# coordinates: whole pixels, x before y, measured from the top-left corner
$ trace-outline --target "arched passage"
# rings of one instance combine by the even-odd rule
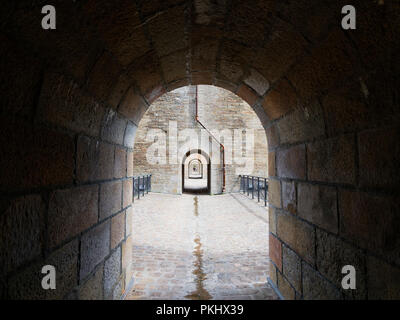
[[[182,160],[182,192],[197,193],[204,193],[211,194],[211,161],[209,155],[203,151],[199,149],[197,150],[191,150],[187,152]],[[196,161],[198,164],[198,169],[190,175],[191,164]],[[200,179],[195,181],[190,181],[190,179]]]
[[[354,1],[360,21],[356,30],[349,32],[340,29],[339,16],[344,2],[299,1],[226,1],[214,3],[206,1],[136,1],[120,0],[112,3],[101,1],[64,2],[57,5],[58,32],[43,31],[40,27],[42,1],[7,2],[2,8],[1,88],[2,94],[0,189],[4,196],[1,206],[2,212],[1,252],[4,257],[1,271],[0,296],[16,298],[42,298],[87,297],[90,280],[101,282],[104,289],[96,293],[95,298],[120,296],[129,283],[129,232],[122,234],[119,226],[131,216],[131,151],[138,122],[150,103],[164,92],[189,84],[214,84],[235,92],[253,106],[265,127],[269,142],[271,219],[276,225],[270,229],[271,257],[275,267],[269,276],[287,298],[399,298],[399,228],[398,209],[399,114],[398,101],[399,2],[393,1]],[[48,262],[57,265],[66,278],[56,291],[45,294],[38,286],[37,269]],[[360,273],[358,291],[349,293],[341,290],[339,269],[344,264],[354,264]],[[111,287],[104,283],[101,269],[114,270],[109,265],[122,259],[121,276]],[[294,266],[295,274],[287,274],[284,265]],[[29,290],[21,290],[27,282],[34,284]]]

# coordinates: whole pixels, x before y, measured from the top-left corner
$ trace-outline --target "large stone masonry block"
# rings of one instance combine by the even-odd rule
[[[133,170],[134,172],[133,163],[133,152],[131,151],[127,151],[127,177],[133,177]]]
[[[359,155],[359,167],[360,185],[364,187],[397,188],[400,184],[400,148],[399,144],[400,138],[400,128],[391,128],[382,130],[362,132],[358,135]]]
[[[320,181],[336,183],[355,184],[355,138],[352,134],[330,139],[318,141],[307,145],[307,155],[308,175],[308,179],[314,181]]]
[[[282,248],[282,263],[283,275],[287,278],[290,283],[295,289],[297,292],[301,292],[301,260],[299,256],[293,251],[284,245]]]
[[[49,246],[52,247],[56,246],[62,242],[79,234],[93,225],[98,221],[98,193],[99,187],[96,185],[90,186],[80,187],[64,190],[59,190],[51,193],[48,212],[48,236]]]
[[[304,183],[298,183],[298,215],[302,218],[316,225],[333,233],[338,233],[338,221],[337,198],[336,188],[317,185],[313,185]]]
[[[114,288],[118,281],[120,277],[121,271],[121,247],[118,247],[110,256],[105,262],[104,267],[104,297],[107,299],[111,298]]]
[[[237,92],[237,95],[247,102],[250,106],[253,106],[256,102],[258,100],[258,96],[255,91],[252,90],[252,89],[245,85],[241,85]]]
[[[278,286],[278,288],[285,300],[294,300],[296,296],[295,290],[293,288],[290,284],[288,280],[284,277],[282,275],[279,271],[277,274]]]
[[[276,158],[277,166],[278,176],[281,177],[296,179],[306,179],[306,150],[304,145],[299,145],[286,149],[277,151],[277,160]]]
[[[271,150],[271,148],[275,148],[280,145],[279,138],[279,134],[278,129],[276,124],[273,124],[265,130],[266,132],[268,142],[268,146]]]
[[[125,224],[126,216],[125,212],[122,212],[116,216],[112,218],[111,223],[111,249],[115,248],[124,238],[125,236]]]
[[[115,149],[114,174],[114,178],[122,178],[126,177],[127,173],[127,153],[125,149],[117,146],[116,145]]]
[[[106,113],[104,118],[102,131],[101,135],[104,140],[108,142],[117,144],[122,145],[124,140],[124,135],[127,123],[125,119],[118,114],[117,112],[110,108]]]
[[[138,126],[141,119],[145,113],[148,108],[147,104],[143,97],[133,88],[131,86],[127,92],[122,101],[119,108],[119,112],[130,120]]]
[[[339,197],[340,234],[354,243],[363,248],[369,249],[376,253],[383,255],[389,260],[399,264],[400,262],[400,239],[399,235],[400,225],[400,221],[398,213],[398,205],[399,201],[397,197],[369,194],[371,193],[345,190],[340,190]]]
[[[339,300],[343,299],[343,297],[339,290],[328,281],[324,278],[313,268],[306,263],[302,261],[302,276],[303,296],[304,300]]]
[[[78,283],[77,274],[78,276],[78,241],[74,240],[54,252],[46,259],[33,264],[22,271],[14,275],[9,281],[9,298],[14,299],[32,300],[55,299],[64,299],[66,296]],[[50,265],[55,266],[56,272],[56,290],[43,290],[41,283],[44,275],[41,272],[43,266]]]
[[[281,208],[281,181],[277,180],[270,179],[268,182],[268,195],[270,204],[277,208]]]
[[[78,296],[80,300],[102,300],[103,298],[103,277],[104,267],[105,266],[101,265],[94,274],[93,276],[88,279],[85,283],[81,285],[78,292]]]
[[[40,96],[38,111],[38,118],[42,121],[61,126],[77,132],[83,132],[92,136],[98,136],[100,131],[103,117],[105,113],[104,107],[81,89],[77,83],[60,74],[54,73],[46,73]]]
[[[291,214],[282,212],[278,212],[277,219],[277,229],[278,237],[298,254],[305,260],[311,264],[315,264],[315,232],[313,227],[306,223],[300,220]]]
[[[133,179],[128,179],[123,181],[123,208],[125,208],[132,204],[133,192]]]
[[[366,288],[365,257],[362,251],[354,247],[333,235],[329,234],[322,230],[317,229],[316,238],[317,236],[317,251],[316,262],[318,271],[326,277],[339,288],[341,288],[341,281],[345,275],[340,272],[345,265],[351,265],[355,267],[356,273],[356,290],[341,290],[347,299],[366,299]]]
[[[42,251],[43,241],[42,236],[44,228],[44,219],[45,205],[40,195],[32,195],[6,200],[2,200],[1,204],[0,219],[0,258],[1,262],[0,269],[0,275],[5,274],[11,271],[26,262],[40,255]]]
[[[80,281],[86,278],[103,259],[109,254],[110,248],[110,221],[107,221],[97,226],[93,229],[84,234],[81,239],[81,249],[80,270],[79,275]]]
[[[126,228],[125,235],[128,236],[132,233],[133,215],[133,208],[131,205],[126,211],[126,225],[125,223]]]
[[[294,90],[287,80],[283,79],[268,93],[263,101],[263,107],[266,113],[271,120],[274,120],[280,118],[291,110],[297,107],[298,103],[296,94]]]
[[[276,158],[275,160],[276,155],[275,152],[268,152],[268,176],[276,176]]]
[[[279,270],[282,272],[282,244],[274,235],[270,234],[269,237],[269,254],[271,259]]]
[[[281,144],[289,144],[313,140],[323,136],[325,132],[324,116],[319,102],[313,100],[313,102],[304,107],[295,108],[295,110],[278,121],[277,126],[279,130],[280,140]]]
[[[118,62],[114,58],[108,51],[104,51],[100,58],[96,62],[88,77],[88,82],[87,86],[89,91],[101,100],[104,100],[108,97],[115,82],[117,80],[122,69]]]
[[[74,175],[74,159],[75,147],[74,138],[68,134],[45,128],[34,128],[30,125],[19,120],[2,117],[0,124],[0,151],[2,156],[0,158],[0,191],[5,191],[9,192],[48,186],[72,184]]]
[[[129,148],[133,148],[134,147],[135,139],[136,132],[138,127],[135,124],[131,123],[128,122],[125,133],[124,140],[124,145]]]
[[[133,243],[132,236],[128,236],[125,241],[122,245],[122,267],[124,271],[127,267],[128,267],[132,260],[132,255]]]
[[[368,271],[368,299],[383,299],[400,300],[400,267],[395,267],[383,261],[373,257],[368,257],[367,267]]]
[[[100,220],[103,220],[111,215],[116,213],[121,210],[122,198],[122,182],[118,180],[119,181],[114,181],[101,184],[100,189]]]
[[[282,202],[283,208],[293,214],[297,214],[297,202],[296,189],[296,185],[294,181],[288,182],[282,181]]]
[[[79,182],[83,182],[103,180],[112,179],[114,171],[114,146],[110,144],[101,142],[81,135],[78,139],[77,155],[76,164],[77,178]]]

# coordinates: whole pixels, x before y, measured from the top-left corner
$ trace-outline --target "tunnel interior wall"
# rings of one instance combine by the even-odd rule
[[[116,298],[126,289],[130,278],[131,224],[132,153],[134,136],[139,121],[150,104],[163,93],[188,84],[213,84],[235,92],[252,106],[266,130],[269,148],[269,167],[271,280],[287,299],[349,298],[392,299],[400,297],[399,190],[400,133],[399,124],[399,53],[400,5],[398,1],[352,1],[357,10],[357,29],[344,31],[340,26],[342,7],[346,1],[205,1],[88,1],[54,1],[57,8],[57,30],[44,32],[40,25],[43,1],[4,1],[1,12],[0,83],[1,94],[0,156],[0,256],[0,296],[7,298]],[[57,267],[57,291],[45,291],[40,287],[41,267],[47,263]],[[357,290],[341,290],[341,269],[344,264],[355,265],[357,273]]]

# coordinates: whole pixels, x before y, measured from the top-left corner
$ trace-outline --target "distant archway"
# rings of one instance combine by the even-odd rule
[[[186,153],[182,160],[182,193],[196,193],[211,194],[211,162],[210,158],[207,153],[199,149],[193,149]],[[199,174],[195,175],[194,177],[190,178],[190,165],[194,163],[195,160],[200,164],[198,168]]]

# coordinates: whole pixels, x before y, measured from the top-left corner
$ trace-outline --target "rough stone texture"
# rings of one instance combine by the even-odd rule
[[[109,298],[112,296],[114,287],[116,284],[118,280],[121,273],[121,247],[118,247],[105,262],[104,269],[104,296],[105,298]]]
[[[355,147],[354,149],[355,140],[353,135],[346,135],[336,138],[312,143],[307,145],[307,151],[308,179],[315,181],[319,181],[354,184],[355,182]]]
[[[103,276],[104,268],[102,264],[97,270],[92,277],[87,280],[84,284],[80,286],[78,295],[80,300],[102,300],[103,298]]]
[[[268,208],[269,216],[269,231],[274,234],[276,235],[277,231],[276,226],[276,216],[275,209],[271,207]]]
[[[108,254],[110,250],[110,224],[108,220],[100,225],[89,231],[82,236],[80,252],[81,252],[81,259],[79,276],[81,280],[85,279],[93,270]]]
[[[2,201],[0,215],[0,254],[1,258],[0,275],[7,273],[24,263],[40,255],[42,251],[43,243],[44,218],[45,206],[40,195],[31,195],[8,200]]]
[[[130,205],[131,205],[132,201],[133,193],[133,181],[132,179],[128,179],[123,181],[123,208],[125,208]]]
[[[399,254],[400,246],[398,232],[400,225],[400,221],[398,215],[398,198],[387,196],[379,196],[364,192],[341,190],[339,194],[340,230],[341,235],[362,247],[384,255],[389,259],[400,264]]]
[[[30,124],[4,117],[2,117],[0,124],[0,150],[2,155],[0,159],[0,191],[10,192],[42,187],[69,184],[73,182],[74,163],[73,159],[74,155],[75,145],[73,138],[68,134],[45,128],[34,128]]]
[[[288,282],[286,278],[285,279],[279,271],[277,274],[277,278],[278,288],[285,300],[294,300],[295,298],[295,291],[291,286],[289,282]]]
[[[293,214],[297,214],[297,205],[296,186],[294,182],[284,182],[283,180],[282,185],[282,202],[283,208]]]
[[[318,102],[314,102],[305,107],[299,107],[285,117],[279,120],[277,124],[280,136],[280,142],[283,144],[288,144],[312,140],[323,136],[325,132],[324,118],[322,110]]]
[[[304,145],[300,145],[288,149],[277,151],[277,157],[276,161],[277,165],[277,172],[278,176],[283,177],[295,179],[306,179],[306,150]]]
[[[84,93],[74,81],[59,74],[52,73],[46,75],[44,81],[39,102],[38,117],[43,121],[63,126],[74,131],[80,131],[92,136],[98,135],[100,130],[102,120],[105,113],[105,110],[96,100]],[[57,104],[57,108],[52,107]]]
[[[276,158],[275,152],[268,152],[268,176],[276,176],[276,161],[275,156]]]
[[[120,105],[119,110],[120,113],[125,116],[138,126],[141,119],[145,113],[148,108],[147,104],[143,97],[133,88],[129,88],[129,89]]]
[[[101,180],[112,179],[114,174],[114,146],[110,144],[97,141],[97,140],[84,136],[80,136],[78,139],[77,156],[77,178],[79,182],[84,182]]]
[[[400,292],[398,284],[400,283],[400,274],[399,269],[392,266],[384,262],[373,257],[368,257],[368,262],[367,266],[368,272],[368,298],[374,300],[389,299],[396,300],[400,299]]]
[[[114,178],[122,178],[126,177],[127,173],[127,154],[125,149],[124,148],[116,147],[115,149],[115,153],[114,172]]]
[[[276,267],[282,272],[282,244],[276,237],[271,234],[269,236],[269,252],[271,260],[275,263]]]
[[[282,80],[267,94],[263,102],[263,106],[269,118],[272,120],[279,118],[284,115],[291,110],[297,107],[297,100],[296,93],[287,80]]]
[[[298,215],[302,218],[316,225],[333,233],[338,233],[338,220],[337,197],[337,193],[335,188],[302,183],[298,183]]]
[[[277,208],[281,208],[281,182],[277,180],[270,179],[268,182],[268,191],[269,203],[273,205],[273,206]]]
[[[111,249],[113,249],[124,239],[125,233],[125,218],[126,220],[125,212],[122,212],[116,216],[111,219]]]
[[[127,151],[127,158],[126,162],[127,168],[127,177],[133,177],[134,166],[133,163],[133,152],[131,151]]]
[[[137,126],[132,123],[128,123],[126,129],[124,139],[124,145],[129,148],[133,148],[134,147],[136,131],[137,131]]]
[[[104,219],[113,214],[121,210],[122,198],[122,181],[115,181],[101,184],[100,189],[100,220]]]
[[[298,254],[304,259],[313,265],[315,262],[315,232],[313,228],[304,222],[301,221],[292,215],[287,213],[280,212],[277,216],[277,231],[278,237],[282,239],[283,242],[287,244]]]
[[[279,133],[276,125],[275,124],[270,127],[266,129],[267,138],[268,140],[268,144],[269,148],[276,148],[279,144]]]
[[[269,84],[268,80],[265,79],[264,76],[260,74],[260,73],[253,69],[251,69],[250,72],[249,76],[244,79],[244,82],[255,91],[256,91],[259,96],[263,96],[269,88]]]
[[[353,247],[332,235],[329,234],[321,230],[317,230],[316,236],[317,238],[317,248],[316,263],[318,271],[325,276],[339,288],[341,288],[341,282],[344,276],[341,272],[342,268],[346,265],[351,265],[355,267],[356,273],[356,290],[347,290],[341,289],[346,298],[357,299],[366,299],[366,288],[365,257],[362,251]],[[377,273],[374,277],[378,277]]]
[[[63,299],[78,283],[77,275],[78,261],[78,241],[74,240],[51,254],[45,261],[38,262],[26,268],[12,277],[9,281],[9,298],[14,299],[32,300],[41,299]],[[56,269],[56,290],[43,290],[41,283],[43,276],[41,272],[43,265],[53,265]]]
[[[104,118],[101,136],[105,141],[122,145],[124,141],[124,135],[126,127],[126,120],[120,116],[113,110],[109,109],[106,113]]]
[[[400,162],[400,149],[398,141],[400,140],[400,132],[399,128],[392,128],[383,130],[364,132],[359,135],[358,139],[360,166],[359,172],[360,178],[360,186],[367,187],[396,188],[400,183],[400,176],[398,163]],[[379,145],[379,148],[374,147]]]
[[[126,227],[125,231],[125,235],[128,236],[132,233],[132,225],[133,211],[133,207],[129,207],[126,211],[126,218],[125,227]]]
[[[338,300],[342,299],[342,295],[339,290],[326,280],[305,262],[302,262],[302,272],[303,294],[303,298],[306,300]]]
[[[50,199],[48,213],[48,236],[49,246],[53,247],[68,239],[73,237],[95,224],[98,220],[98,185],[91,186],[55,191],[50,195]]]
[[[290,283],[295,289],[297,292],[301,292],[302,288],[301,271],[301,261],[300,257],[296,255],[296,253],[291,250],[285,245],[282,248],[282,261],[283,275],[287,278]]]

